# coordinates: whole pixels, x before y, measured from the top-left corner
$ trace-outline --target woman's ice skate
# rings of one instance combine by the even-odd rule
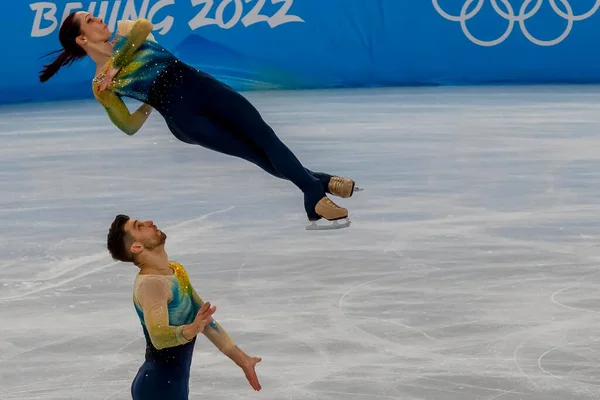
[[[352,179],[336,176],[330,178],[328,185],[328,191],[333,195],[343,198],[348,198],[352,196],[356,192],[364,190],[355,185],[355,183]]]
[[[348,210],[336,204],[326,196],[319,201],[315,207],[315,211],[320,217],[332,222],[328,224],[321,225],[316,223],[318,220],[311,221],[311,224],[306,227],[306,230],[326,230],[348,228],[352,222],[348,218]]]

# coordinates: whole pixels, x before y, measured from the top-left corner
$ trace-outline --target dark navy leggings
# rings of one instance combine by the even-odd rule
[[[282,142],[256,109],[246,98],[221,82],[178,61],[164,71],[155,83],[150,97],[152,106],[160,112],[172,133],[180,140],[187,143],[199,145],[226,154],[244,159],[255,164],[273,176],[291,181],[303,192],[305,209],[310,220],[320,219],[314,210],[316,203],[328,192],[327,187],[331,175],[319,172],[314,172],[304,167],[290,149]]]
[[[146,329],[144,326],[144,335],[146,339],[146,351],[144,363],[140,366],[131,386],[132,400],[189,400],[189,389],[190,371],[196,338],[186,344],[159,350],[153,347]]]
[[[132,400],[189,400],[189,374],[174,375],[172,371],[168,371],[161,368],[157,368],[151,363],[146,363],[139,369],[131,387]]]

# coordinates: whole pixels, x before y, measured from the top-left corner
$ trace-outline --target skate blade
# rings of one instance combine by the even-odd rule
[[[316,221],[306,226],[306,230],[314,231],[323,230],[329,230],[342,229],[350,227],[351,221],[347,218],[340,220],[330,221],[330,224],[326,225],[319,225]]]
[[[355,186],[353,190],[353,193],[359,192],[364,190],[365,189],[357,186]]]

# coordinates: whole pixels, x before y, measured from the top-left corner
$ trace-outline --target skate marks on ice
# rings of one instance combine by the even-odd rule
[[[38,293],[53,289],[57,289],[69,283],[99,272],[120,263],[115,261],[99,265],[81,272],[80,270],[87,266],[96,265],[107,259],[107,251],[88,256],[85,256],[73,259],[59,259],[52,257],[49,267],[37,274],[37,278],[29,279],[26,281],[15,279],[11,279],[3,280],[5,289],[11,286],[12,282],[17,288],[17,293],[11,295],[0,297],[0,303],[27,297]],[[199,217],[163,228],[167,231],[176,231],[179,239],[184,241],[186,234],[186,230],[182,229],[188,226],[197,224],[214,215],[230,211],[236,207],[232,206],[223,209],[208,213]],[[199,227],[195,227],[187,232],[188,236],[194,236],[198,234]],[[68,277],[62,278],[66,275],[72,275]]]
[[[465,399],[495,398],[530,399],[598,398],[597,379],[600,345],[592,330],[579,328],[586,321],[577,322],[567,318],[531,318],[527,316],[536,309],[548,307],[548,293],[529,297],[520,293],[528,288],[516,279],[501,285],[494,284],[488,293],[485,288],[460,291],[444,278],[436,278],[433,272],[411,272],[406,267],[402,273],[390,274],[353,286],[340,297],[338,326],[346,326],[348,337],[377,346],[389,359],[396,360],[385,373],[394,374],[394,385],[389,382],[386,393],[402,398],[411,395],[416,398]],[[520,313],[514,310],[529,300],[535,305]],[[354,393],[369,395],[363,386]]]
[[[379,241],[381,233],[371,232],[373,240],[361,247],[354,242],[335,248],[346,255],[342,259],[313,247],[303,256],[288,252],[284,246],[272,254],[245,260],[248,267],[259,263],[277,270],[282,276],[267,278],[263,272],[239,270],[235,276],[238,281],[249,279],[244,285],[244,298],[258,297],[259,281],[269,279],[269,289],[255,304],[274,311],[263,314],[257,325],[282,330],[282,321],[296,320],[302,336],[318,337],[322,346],[336,362],[328,366],[326,375],[319,380],[301,386],[298,398],[403,398],[477,399],[484,398],[538,399],[593,398],[596,389],[577,383],[595,376],[571,349],[548,360],[543,353],[581,335],[594,335],[586,320],[549,307],[553,286],[561,286],[573,276],[593,278],[596,270],[567,246],[556,246],[556,255],[549,246],[506,240],[485,234],[484,229],[473,225],[470,236],[446,230],[441,220],[437,229],[413,227],[403,251],[394,251],[394,241]],[[547,374],[549,361],[588,377],[574,380],[563,370],[561,382]],[[597,343],[592,342],[586,347],[597,352]],[[471,244],[459,248],[455,242]],[[574,330],[570,339],[563,334]],[[388,268],[396,265],[395,273]],[[542,368],[537,364],[542,357]],[[480,226],[486,225],[480,217]],[[282,358],[286,351],[278,352]]]

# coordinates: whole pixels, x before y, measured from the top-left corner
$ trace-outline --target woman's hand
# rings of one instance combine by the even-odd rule
[[[120,68],[117,68],[111,67],[107,72],[104,78],[99,86],[99,91],[104,91],[102,90],[110,89],[112,86],[112,81],[117,74],[120,70]]]

